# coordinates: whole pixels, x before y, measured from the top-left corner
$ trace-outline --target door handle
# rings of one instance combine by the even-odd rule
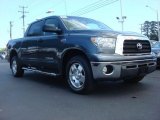
[[[63,43],[67,42],[66,41],[66,39],[61,39],[60,41]]]

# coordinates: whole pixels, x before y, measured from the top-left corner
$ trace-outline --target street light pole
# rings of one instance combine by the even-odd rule
[[[147,5],[145,6],[149,8],[153,11],[156,12],[157,22],[157,29],[158,33],[157,31],[158,36],[157,34],[158,38],[158,41],[160,41],[160,27],[159,22],[158,9],[155,9]]]
[[[120,0],[120,5],[121,17],[116,17],[117,20],[119,20],[117,21],[121,23],[121,28],[123,32],[124,29],[124,20],[128,17],[124,16],[123,17],[122,6],[122,0]]]
[[[66,17],[68,13],[67,12],[67,0],[64,1],[65,5],[65,9]]]
[[[10,39],[12,39],[12,31],[13,23],[14,22],[10,21]]]

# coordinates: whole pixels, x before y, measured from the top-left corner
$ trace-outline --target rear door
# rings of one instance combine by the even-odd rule
[[[43,21],[38,21],[34,23],[30,26],[30,27],[26,36],[23,41],[21,49],[21,58],[24,60],[22,60],[24,63],[25,64],[28,66],[34,67],[38,67],[39,66],[38,63],[38,40],[40,40],[41,36],[43,36],[42,28],[44,23]]]

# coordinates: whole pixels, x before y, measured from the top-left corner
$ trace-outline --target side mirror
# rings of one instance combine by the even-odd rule
[[[43,31],[46,32],[54,32],[60,34],[62,32],[61,29],[57,28],[54,24],[46,24],[45,26],[44,24]]]

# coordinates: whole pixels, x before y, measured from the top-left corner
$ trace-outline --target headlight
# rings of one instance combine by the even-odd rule
[[[111,49],[115,48],[116,43],[116,39],[114,38],[98,37],[92,37],[91,40],[96,46],[102,48],[106,47],[109,48],[113,48]]]
[[[160,57],[160,51],[157,53],[157,57]]]

